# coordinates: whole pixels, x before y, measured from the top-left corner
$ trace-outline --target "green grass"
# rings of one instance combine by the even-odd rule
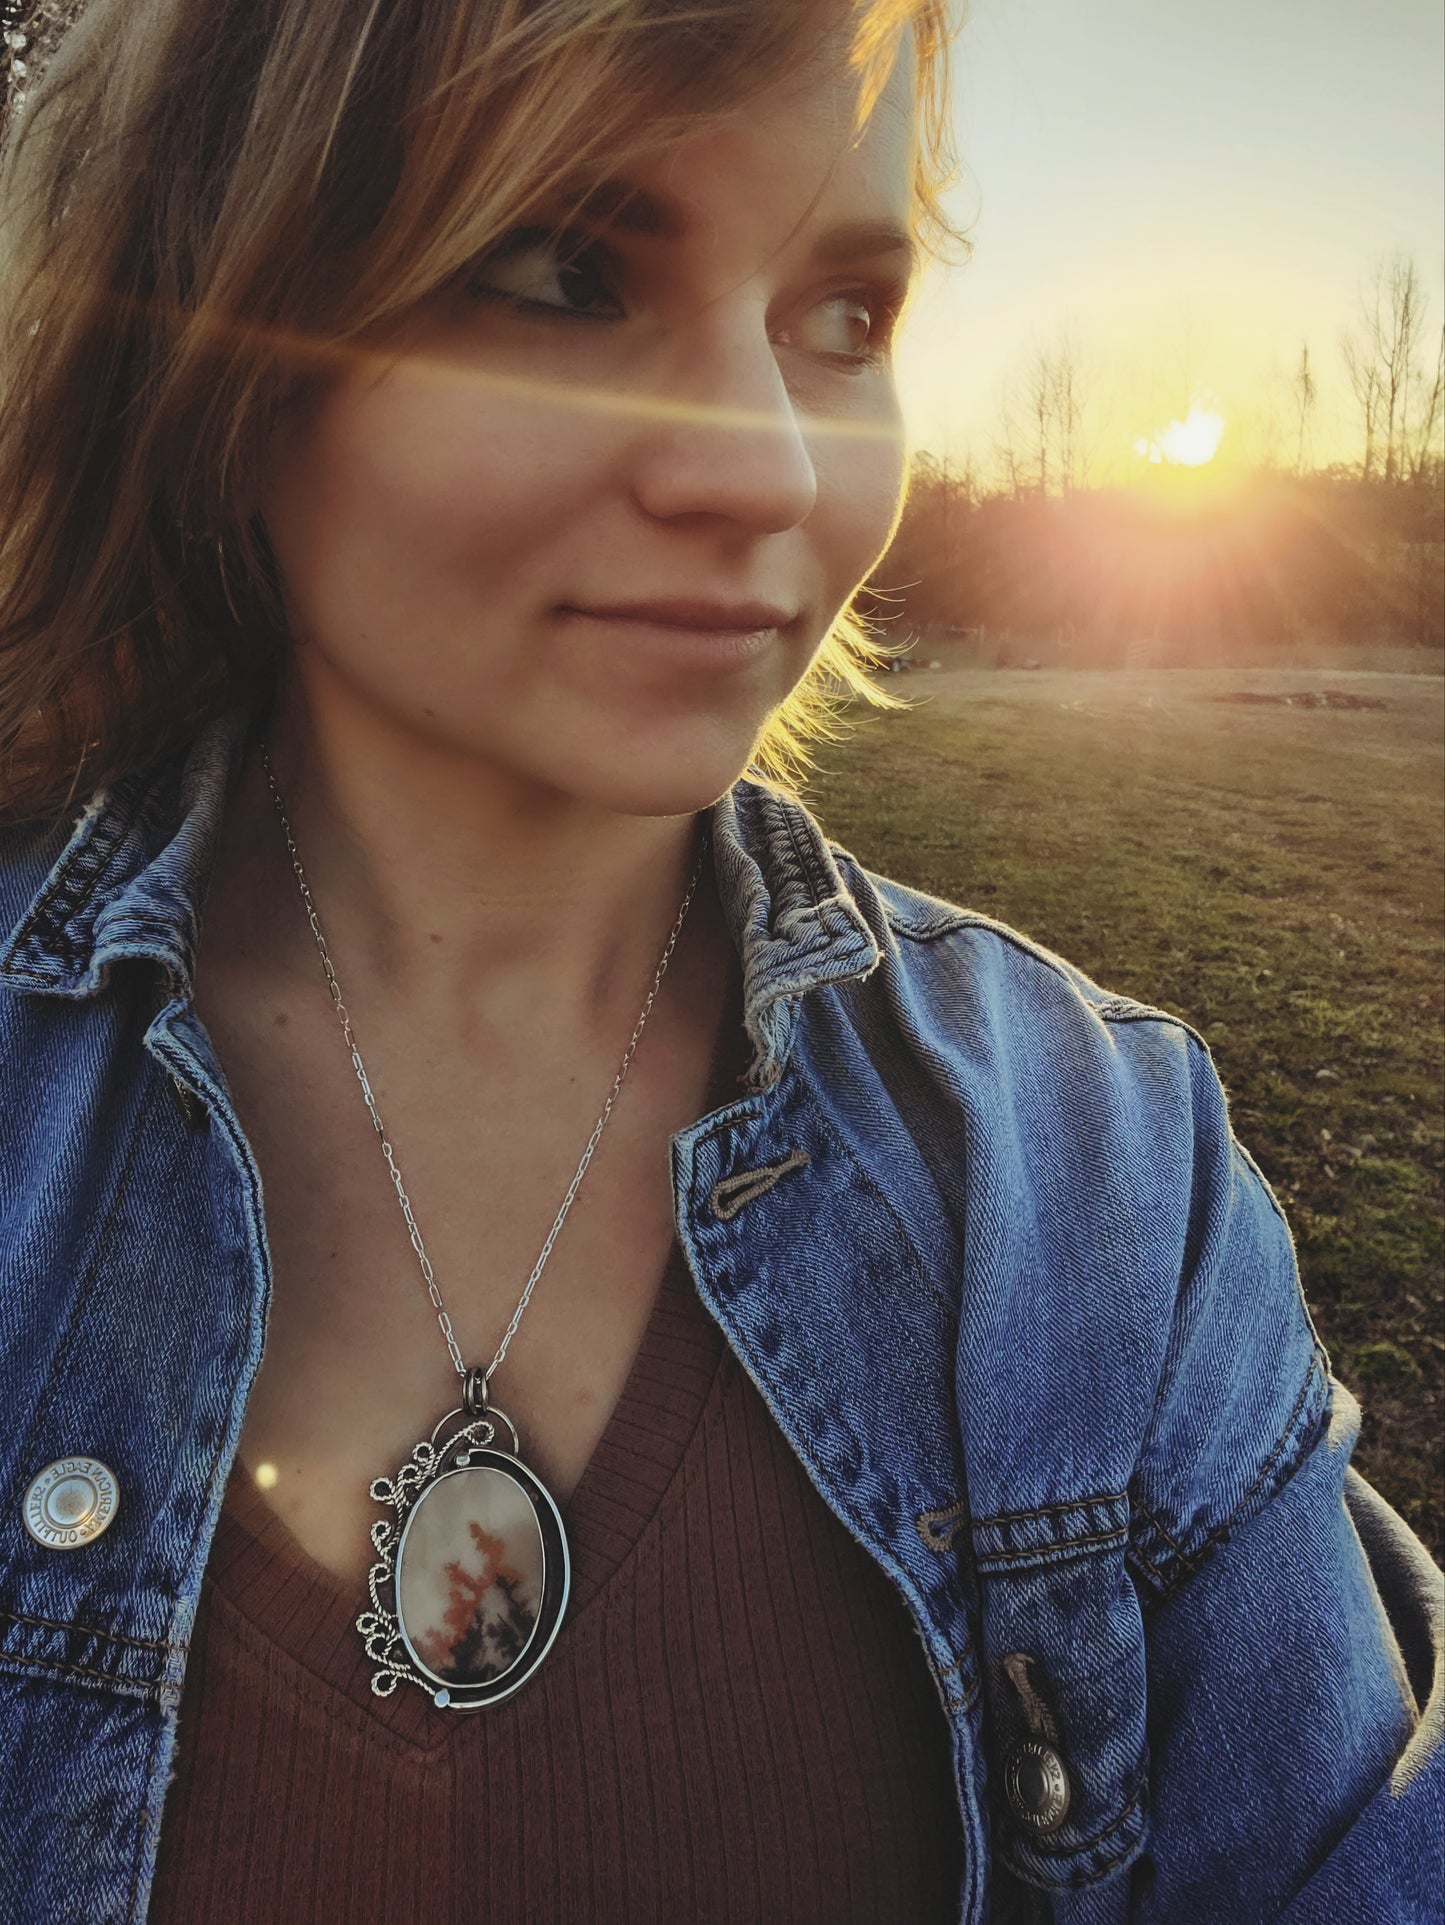
[[[1442,1120],[1443,915],[1442,682],[1434,677],[1280,671],[954,672],[892,682],[926,703],[898,715],[856,711],[860,727],[845,743],[826,748],[807,797],[829,832],[877,871],[1001,918],[1075,961],[1104,985],[1179,1013],[1205,1034],[1230,1097],[1235,1127],[1272,1181],[1294,1229],[1307,1298],[1338,1375],[1359,1395],[1366,1415],[1355,1461],[1440,1556],[1445,1545],[1440,1453],[1445,1136]],[[1228,690],[1345,687],[1386,700],[1374,713],[1226,705],[1211,698]]]

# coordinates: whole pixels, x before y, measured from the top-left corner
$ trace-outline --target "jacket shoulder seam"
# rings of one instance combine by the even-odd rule
[[[1290,1480],[1318,1435],[1328,1392],[1328,1379],[1320,1352],[1316,1349],[1285,1424],[1252,1481],[1227,1514],[1195,1545],[1188,1548],[1134,1489],[1130,1494],[1130,1507],[1144,1529],[1130,1534],[1129,1553],[1137,1560],[1159,1603],[1165,1601],[1196,1573],[1239,1524],[1251,1518],[1272,1493]]]
[[[885,902],[884,911],[890,930],[900,936],[925,945],[973,928],[1000,941],[1049,970],[1078,995],[1081,988],[1080,977],[1066,961],[1021,932],[974,911],[959,909],[945,919],[924,924],[905,917]],[[1095,997],[1081,996],[1098,1019],[1112,1025],[1153,1022],[1163,1024],[1181,1032],[1207,1051],[1207,1044],[1199,1031],[1182,1016],[1129,997],[1096,988]]]

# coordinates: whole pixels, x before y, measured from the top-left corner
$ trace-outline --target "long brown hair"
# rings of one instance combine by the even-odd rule
[[[223,705],[261,696],[275,675],[286,627],[262,529],[243,515],[269,429],[287,392],[362,331],[407,312],[549,195],[621,166],[755,95],[815,54],[822,35],[844,33],[867,113],[910,29],[919,71],[918,217],[925,244],[949,235],[939,196],[953,169],[946,124],[946,0],[348,0],[90,0],[14,121],[0,169],[0,818],[36,818],[178,747]],[[751,765],[756,775],[787,787],[809,765],[808,743],[833,733],[848,694],[894,706],[866,672],[888,653],[850,612],[838,621],[805,680],[768,722]]]

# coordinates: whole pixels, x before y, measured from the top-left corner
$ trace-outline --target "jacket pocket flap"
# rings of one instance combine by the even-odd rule
[[[1037,1887],[1062,1892],[1092,1885],[1123,1871],[1140,1855],[1147,1828],[1146,1672],[1142,1616],[1124,1556],[1128,1525],[1128,1500],[1112,1495],[1032,1513],[978,1520],[973,1527],[979,1583],[984,1685],[984,1726],[995,1849],[1013,1875]]]

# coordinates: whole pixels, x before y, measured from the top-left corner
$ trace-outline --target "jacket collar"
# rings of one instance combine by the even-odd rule
[[[0,951],[0,981],[18,989],[80,999],[98,994],[114,961],[136,959],[160,963],[178,995],[190,995],[204,903],[229,791],[240,769],[247,730],[246,715],[233,711],[206,727],[187,752],[161,767],[132,775],[92,797],[56,863]],[[709,810],[720,901],[743,966],[744,1023],[756,1051],[747,1081],[754,1088],[768,1087],[780,1074],[792,1033],[792,1001],[813,988],[867,975],[881,959],[878,941],[844,880],[820,826],[805,807],[750,780],[741,780]]]

